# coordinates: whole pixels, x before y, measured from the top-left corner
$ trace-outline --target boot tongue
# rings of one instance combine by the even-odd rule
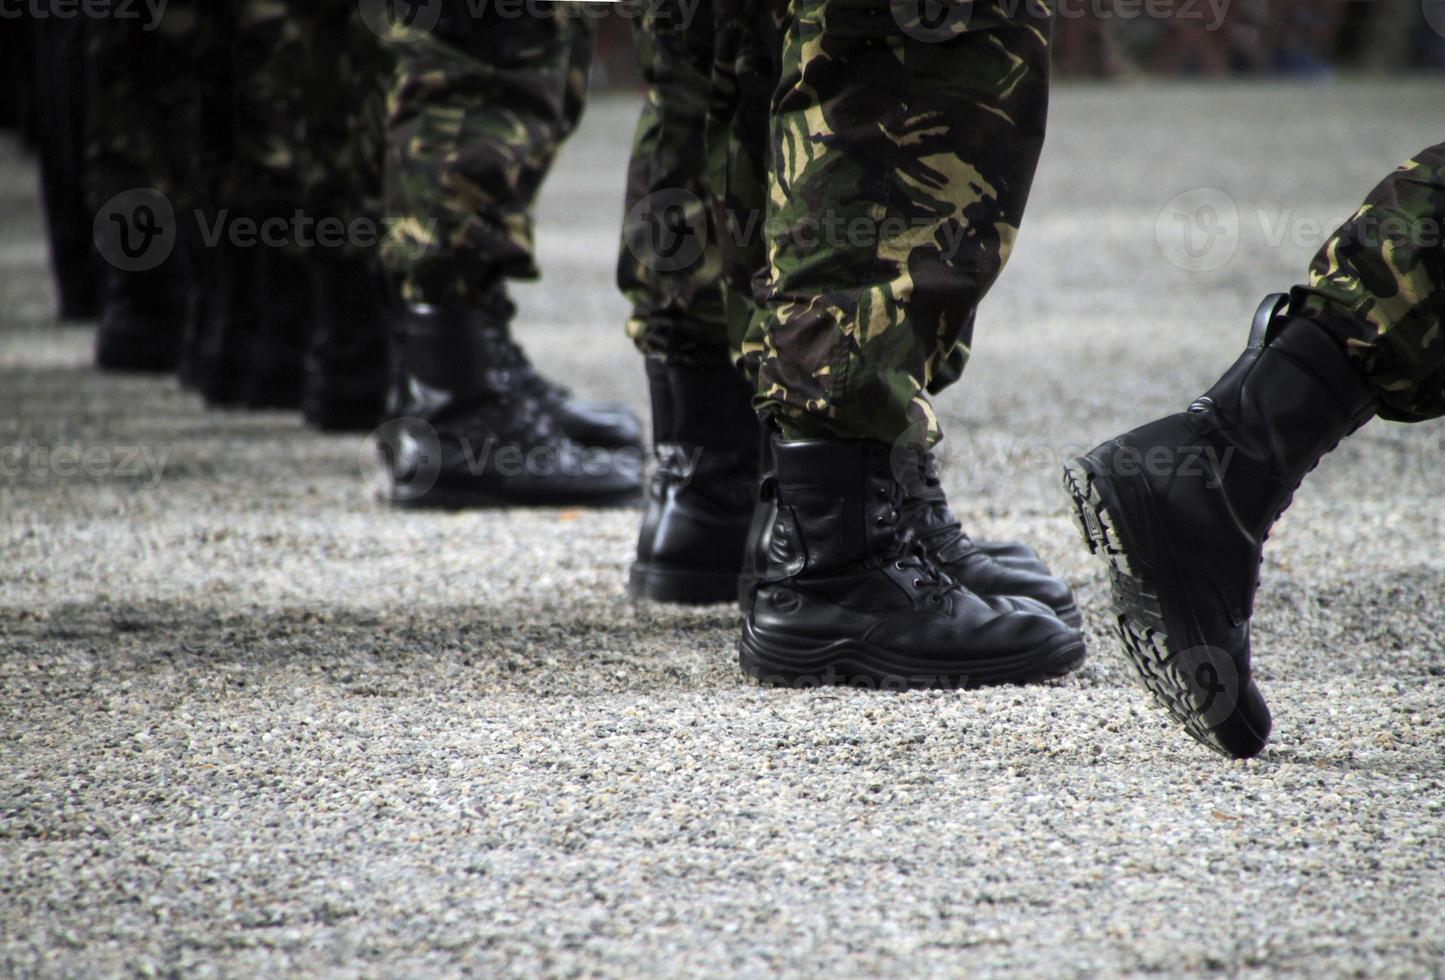
[[[959,522],[944,502],[919,501],[923,505],[917,509],[916,516],[908,512],[909,522],[919,541],[929,547],[940,560],[946,563],[960,559],[975,550],[971,540],[962,530]]]
[[[934,458],[931,453],[921,453],[917,462],[918,483],[915,490],[910,490],[900,510],[903,523],[912,529],[914,537],[945,563],[963,557],[973,550],[972,541],[961,531],[961,525],[948,507]]]

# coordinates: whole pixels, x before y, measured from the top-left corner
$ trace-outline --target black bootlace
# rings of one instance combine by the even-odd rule
[[[914,528],[902,520],[906,513],[919,503],[931,506],[930,502],[908,495],[897,481],[885,476],[879,489],[880,497],[888,501],[889,510],[875,518],[877,526],[891,528],[895,545],[886,556],[886,561],[891,562],[897,571],[914,571],[913,587],[922,593],[931,604],[940,605],[945,597],[957,588],[957,583],[936,564]],[[935,531],[931,529],[925,537],[932,537]]]
[[[535,395],[549,401],[559,401],[570,397],[570,390],[550,380],[540,373],[530,361],[522,347],[506,333],[501,332],[487,338],[484,349],[488,367],[510,372],[520,381],[522,386]]]
[[[915,537],[924,544],[942,539],[948,541],[963,539],[966,544],[971,540],[961,524],[941,502],[943,498],[942,483],[937,471],[936,461],[931,453],[922,453],[918,466],[923,493],[908,493],[900,488],[904,501],[899,509],[901,518],[913,529]],[[948,514],[948,520],[939,521],[939,514]],[[916,529],[928,525],[921,533]]]

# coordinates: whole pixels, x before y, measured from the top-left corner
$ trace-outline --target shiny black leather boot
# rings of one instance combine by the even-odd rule
[[[558,384],[536,370],[522,354],[521,363],[522,375],[531,392],[551,413],[567,436],[581,445],[615,449],[641,450],[643,445],[641,425],[633,411],[620,402],[576,398],[567,387]]]
[[[1252,757],[1264,747],[1271,729],[1271,715],[1250,671],[1250,624],[1264,540],[1305,476],[1325,454],[1376,412],[1375,400],[1338,344],[1316,325],[1284,315],[1284,296],[1271,296],[1259,307],[1246,351],[1218,382],[1184,411],[1122,434],[1065,466],[1065,484],[1087,545],[1110,569],[1112,613],[1124,650],[1154,696],[1199,742],[1229,757]]]
[[[907,468],[905,500],[901,508],[903,520],[949,576],[974,593],[985,596],[1007,595],[1032,598],[1050,607],[1063,622],[1076,629],[1082,628],[1082,616],[1067,584],[1051,575],[1040,561],[1034,567],[1019,560],[1005,561],[994,557],[966,534],[948,506],[932,453],[922,450],[912,449],[894,453],[894,465]]]
[[[730,365],[700,368],[671,365],[659,358],[649,357],[646,363],[652,406],[656,462],[637,547],[637,557],[629,572],[628,590],[631,596],[675,603],[711,603],[731,601],[735,595],[758,478],[759,423],[751,406],[752,388]]]
[[[890,464],[890,447],[883,443],[822,440],[784,442],[773,439],[777,509],[766,565],[739,642],[742,671],[765,682],[789,685],[839,684],[880,687],[955,687],[1024,682],[1059,676],[1079,667],[1085,657],[1083,638],[1040,603],[1021,597],[980,597],[954,582],[917,540],[901,512],[906,495]]]
[[[572,440],[515,363],[516,351],[506,334],[507,308],[447,308],[411,305],[402,312],[398,327],[399,373],[389,413],[394,420],[383,426],[378,438],[386,482],[382,495],[399,506],[452,508],[502,506],[615,505],[635,502],[640,493],[641,454],[636,449],[583,446]]]
[[[945,548],[953,564],[947,571],[965,587],[981,595],[1027,595],[1044,601],[1065,623],[1078,629],[1083,622],[1068,586],[1053,577],[1049,568],[1029,546],[1020,542],[993,542],[974,539],[965,534],[944,505],[943,512],[935,515],[927,500],[913,494],[907,495],[913,506],[904,507],[905,516],[916,524],[915,533],[937,548]],[[771,495],[759,492],[749,525],[743,565],[737,584],[738,603],[744,614],[750,610],[755,587],[766,563],[771,529],[776,518],[776,500]],[[931,499],[940,487],[931,455],[925,457],[920,486],[932,485],[935,492],[923,495]],[[771,472],[770,440],[763,438],[762,469],[765,475]]]
[[[389,381],[388,298],[381,272],[369,258],[360,256],[318,256],[310,265],[313,317],[312,332],[306,355],[302,407],[307,424],[322,431],[371,431],[384,417]]]
[[[156,269],[133,273],[110,268],[105,274],[101,291],[101,309],[97,329],[95,352],[96,366],[102,370],[128,372],[167,372],[175,369],[179,360],[184,317],[183,284],[176,276],[177,264],[169,263]]]

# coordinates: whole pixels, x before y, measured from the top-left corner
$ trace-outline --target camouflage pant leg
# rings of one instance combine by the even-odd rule
[[[313,0],[305,4],[293,4],[303,28],[301,42],[291,54],[309,66],[303,122],[304,130],[298,157],[299,181],[307,209],[320,219],[334,218],[351,228],[354,222],[365,221],[356,234],[347,233],[344,248],[349,251],[369,251],[381,232],[386,88],[391,67],[389,47],[363,21],[355,0]]]
[[[1445,146],[1442,142],[1422,151],[1377,185],[1351,220],[1337,230],[1312,261],[1308,285],[1296,286],[1291,295],[1291,313],[1320,323],[1339,339],[1381,401],[1381,417],[1410,422],[1445,416],[1445,242],[1441,236],[1445,218]]]
[[[397,65],[387,106],[386,210],[400,222],[383,247],[383,257],[401,279],[406,300],[436,304],[485,302],[500,277],[536,278],[530,207],[563,139],[573,130],[582,108],[595,24],[563,4],[552,6],[529,4],[520,10],[490,4],[474,18],[465,0],[446,0],[438,27],[420,39],[393,44]]]
[[[86,59],[70,69],[84,68],[86,78],[84,148],[86,195],[93,210],[118,193],[140,187],[154,187],[176,202],[189,197],[193,173],[200,164],[202,116],[199,76],[213,33],[194,0],[173,0],[157,22],[119,18],[92,21],[83,26]]]
[[[755,380],[758,358],[744,356],[747,338],[761,323],[769,280],[768,250],[762,223],[769,206],[769,151],[772,98],[780,75],[787,6],[774,0],[718,0],[711,103],[707,123],[708,171],[715,189],[725,288],[725,309],[731,353],[742,369]]]
[[[707,154],[703,137],[708,113],[714,35],[712,5],[698,0],[692,5],[667,0],[646,5],[634,28],[638,62],[649,89],[636,130],[628,173],[625,211],[617,276],[618,287],[633,306],[626,331],[641,352],[696,366],[720,364],[730,356],[722,305],[721,262],[713,220],[712,193],[707,177]]]
[[[910,430],[937,439],[938,425],[924,391],[968,342],[973,310],[1000,272],[1015,239],[1043,141],[1048,95],[1049,12],[1029,4],[961,5],[945,29],[899,24],[888,0],[792,0],[782,59],[782,79],[773,100],[769,205],[765,226],[770,272],[760,316],[745,342],[744,356],[757,361],[759,404],[788,438],[867,438],[892,441]]]
[[[209,147],[216,185],[212,206],[242,215],[302,215],[309,224],[295,227],[294,247],[320,243],[347,253],[370,250],[378,234],[374,221],[356,234],[336,232],[359,219],[375,219],[380,213],[384,101],[387,54],[380,38],[366,27],[354,2],[347,0],[233,0],[214,9],[214,21],[224,25],[223,59],[213,75],[211,108],[214,119]]]
[[[227,46],[228,61],[224,95],[229,125],[227,154],[217,192],[222,206],[246,213],[286,212],[300,206],[305,199],[302,171],[306,112],[311,87],[320,71],[306,53],[310,26],[301,0],[230,0],[232,21]]]

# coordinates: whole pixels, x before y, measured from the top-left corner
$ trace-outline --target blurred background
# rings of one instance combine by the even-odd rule
[[[1055,69],[1060,77],[1106,79],[1267,75],[1326,78],[1341,72],[1390,73],[1445,70],[1445,0],[1059,0],[1055,42]],[[33,81],[28,21],[23,18],[0,19],[0,76],[6,96],[0,106],[0,126],[22,126],[33,132],[39,124]],[[631,17],[602,18],[593,83],[598,88],[627,88],[641,84],[633,55]]]
[[[1445,70],[1445,38],[1435,28],[1445,27],[1445,0],[1205,0],[1058,0],[1053,67],[1061,78],[1128,79],[1142,77],[1217,77],[1271,75],[1324,79],[1341,72],[1392,73]],[[603,20],[596,80],[598,84],[623,87],[638,83],[627,20],[615,18]]]

